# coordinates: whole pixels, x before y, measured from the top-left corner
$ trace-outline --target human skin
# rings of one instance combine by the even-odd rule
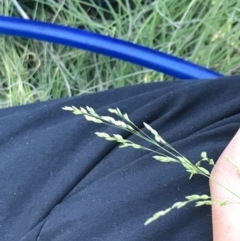
[[[223,152],[219,158],[211,173],[210,185],[211,197],[215,201],[231,200],[235,204],[229,204],[225,206],[221,206],[217,204],[212,206],[212,212],[213,234],[213,241],[240,241],[240,174],[232,164],[226,161],[225,157],[228,156],[240,167],[240,128],[237,133]],[[214,183],[213,179],[220,183],[225,187],[237,194],[238,194],[238,197],[228,191],[215,182]]]

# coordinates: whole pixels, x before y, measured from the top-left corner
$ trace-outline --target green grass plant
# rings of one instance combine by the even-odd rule
[[[180,1],[176,0],[167,1],[151,0],[140,1],[136,0],[115,0],[119,3],[113,6],[105,0],[107,8],[102,7],[92,0],[84,0],[62,1],[52,0],[47,1],[41,0],[30,1],[18,0],[19,4],[29,18],[44,21],[80,28],[134,42],[161,51],[178,56],[222,73],[226,75],[231,75],[239,72],[239,55],[240,51],[239,44],[240,2],[236,0],[211,0],[207,1],[187,0]],[[20,38],[0,36],[0,107],[20,105],[29,103],[99,91],[142,83],[173,80],[173,78],[157,72],[138,66],[111,58],[80,50],[49,43],[44,43],[33,40]],[[21,17],[21,14],[11,1],[1,1],[0,6],[0,14]]]

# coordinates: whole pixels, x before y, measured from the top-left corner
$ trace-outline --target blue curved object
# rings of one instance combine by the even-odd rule
[[[0,16],[0,34],[35,39],[60,44],[77,48],[109,56],[158,71],[180,79],[207,79],[220,77],[223,75],[203,67],[173,56],[142,46],[118,39],[105,36],[87,31],[69,27],[48,23],[38,21],[26,20],[14,17]]]

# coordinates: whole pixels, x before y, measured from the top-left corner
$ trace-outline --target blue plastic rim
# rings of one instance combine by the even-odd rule
[[[76,48],[104,55],[129,62],[144,67],[172,76],[179,79],[212,79],[222,77],[223,75],[211,70],[174,56],[139,45],[133,43],[118,39],[78,29],[65,26],[42,22],[38,21],[26,20],[19,18],[4,16],[0,16],[0,34],[12,36],[21,37],[38,40],[59,44]]]

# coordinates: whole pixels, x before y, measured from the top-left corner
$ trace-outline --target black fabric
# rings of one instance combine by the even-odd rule
[[[189,176],[179,164],[162,164],[152,159],[152,154],[145,151],[134,150],[130,148],[119,149],[116,143],[106,141],[95,136],[94,132],[101,131],[121,134],[125,137],[143,144],[144,142],[126,132],[110,127],[88,122],[82,117],[62,110],[61,107],[68,105],[84,106],[89,105],[102,114],[106,114],[109,107],[117,107],[128,114],[139,127],[143,128],[142,122],[146,122],[153,126],[163,137],[183,154],[193,161],[199,160],[202,151],[207,151],[209,156],[216,160],[238,129],[240,122],[240,80],[238,76],[214,80],[144,84],[77,97],[57,100],[0,110],[0,240],[5,241],[61,241],[66,240],[77,241],[81,240],[92,241],[100,240],[109,241],[135,241],[146,240],[150,241],[169,240],[173,241],[212,240],[211,219],[211,207],[198,207],[188,206],[173,212],[161,219],[145,227],[143,223],[157,211],[168,207],[175,202],[183,200],[185,195],[194,194],[209,193],[208,180],[198,175],[189,181]]]

